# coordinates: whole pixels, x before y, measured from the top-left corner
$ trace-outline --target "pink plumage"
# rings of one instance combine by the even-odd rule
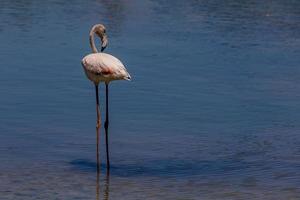
[[[86,56],[82,59],[82,64],[85,71],[85,73],[90,80],[97,84],[100,82],[105,82],[107,83],[114,80],[130,80],[131,78],[129,74],[121,61],[115,57],[109,54],[103,53],[93,53]]]

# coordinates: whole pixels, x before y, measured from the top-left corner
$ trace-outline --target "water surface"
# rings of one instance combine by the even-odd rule
[[[215,1],[194,0],[186,1],[159,0],[155,1],[101,0],[74,1],[51,0],[46,1],[2,0],[0,4],[0,96],[0,195],[2,199],[135,199],[300,199],[300,111],[300,73],[299,69],[300,37],[300,2],[291,0],[261,1]],[[95,145],[95,97],[93,86],[85,77],[80,62],[82,57],[91,52],[88,42],[88,33],[91,26],[100,22],[106,25],[109,37],[109,46],[106,51],[121,59],[133,78],[132,82],[119,81],[111,84],[110,140],[111,144],[111,173],[108,179],[105,174],[104,147],[101,151],[102,169],[98,196],[96,190]],[[102,85],[100,95],[103,109],[104,89]]]

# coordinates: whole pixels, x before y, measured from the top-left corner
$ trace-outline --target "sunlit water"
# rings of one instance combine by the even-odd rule
[[[291,0],[263,1],[209,1],[199,0],[181,1],[161,0],[155,1],[103,0],[73,1],[53,0],[49,1],[1,0],[0,5],[0,183],[0,199],[127,199],[276,199],[300,199],[300,23],[300,2]],[[106,51],[121,59],[134,79],[130,82],[122,81],[111,83],[111,103],[110,137],[111,147],[111,173],[109,179],[105,174],[105,164],[103,142],[101,152],[102,170],[98,195],[96,191],[95,144],[95,97],[93,85],[85,78],[80,62],[82,57],[91,52],[88,42],[88,33],[91,26],[100,22],[106,24],[109,37],[109,46]],[[100,95],[103,107],[104,89],[102,85]]]

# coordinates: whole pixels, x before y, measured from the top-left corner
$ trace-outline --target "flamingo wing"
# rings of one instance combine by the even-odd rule
[[[109,54],[103,53],[95,53],[85,56],[82,60],[82,64],[85,69],[86,70],[90,73],[94,74],[95,75],[101,76],[104,78],[108,78],[112,80],[123,79],[129,80],[130,76],[126,69],[120,60],[113,56]]]

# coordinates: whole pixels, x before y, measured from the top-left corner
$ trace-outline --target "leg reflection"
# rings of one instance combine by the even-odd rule
[[[100,198],[99,194],[100,186],[100,174],[98,170],[97,170],[96,185],[96,200],[99,200]]]
[[[109,200],[109,192],[110,176],[109,171],[107,171],[106,174],[104,181],[104,189],[103,196],[104,200]],[[97,170],[96,185],[96,200],[100,200],[100,174]]]
[[[107,170],[106,175],[105,181],[105,185],[104,188],[105,186],[104,196],[104,200],[109,200],[109,185],[110,177],[109,170]]]

